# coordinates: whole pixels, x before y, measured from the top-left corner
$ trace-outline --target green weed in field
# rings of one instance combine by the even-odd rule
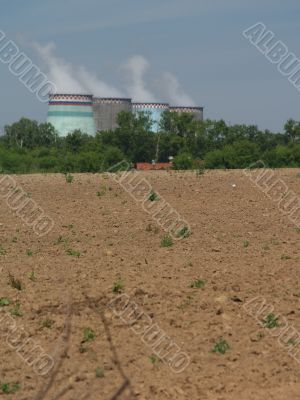
[[[196,279],[198,280],[193,280],[195,281],[191,282],[190,287],[193,288],[203,288],[205,285],[206,281],[200,279]]]
[[[15,289],[20,290],[18,291],[22,290],[22,284],[20,280],[15,278],[12,274],[9,274],[9,284]]]
[[[166,235],[162,238],[160,246],[163,247],[169,247],[173,246],[173,240],[171,236],[170,235]]]
[[[85,328],[84,331],[83,343],[88,342],[94,340],[96,335],[94,331],[90,328]]]
[[[264,319],[263,323],[265,328],[272,329],[279,326],[278,319],[280,318],[276,316],[272,313],[271,313]]]
[[[117,281],[113,283],[113,287],[112,289],[113,293],[119,293],[123,290],[124,286],[124,285],[121,279],[118,279]]]
[[[222,338],[220,338],[216,343],[212,350],[212,352],[217,353],[219,353],[223,355],[230,349],[229,345],[226,340],[225,340]]]

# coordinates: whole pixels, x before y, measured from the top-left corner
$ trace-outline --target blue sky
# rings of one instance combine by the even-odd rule
[[[300,119],[300,94],[255,47],[242,36],[242,32],[251,25],[261,21],[300,58],[299,30],[300,0],[266,0],[246,2],[238,0],[129,0],[0,0],[1,9],[0,20],[0,29],[11,39],[51,78],[59,76],[58,67],[63,69],[61,81],[70,87],[76,81],[95,89],[97,96],[115,94],[128,95],[152,98],[156,100],[169,101],[179,92],[179,99],[203,106],[206,118],[223,119],[230,123],[258,124],[259,128],[280,131],[288,118]],[[0,128],[24,116],[42,121],[46,119],[47,105],[41,103],[11,74],[6,65],[0,63]],[[139,82],[139,89],[132,84],[133,75]],[[69,70],[72,79],[65,78]],[[173,88],[179,84],[178,90]]]

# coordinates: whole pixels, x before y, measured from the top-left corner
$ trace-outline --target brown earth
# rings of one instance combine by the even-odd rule
[[[286,318],[289,324],[300,330],[299,230],[278,209],[277,205],[249,181],[242,171],[210,171],[199,177],[195,173],[159,172],[141,173],[159,194],[171,204],[191,225],[192,235],[167,248],[159,246],[164,233],[151,218],[117,183],[101,174],[75,174],[73,183],[67,183],[63,174],[13,176],[17,182],[54,220],[55,226],[47,236],[39,237],[10,210],[4,199],[0,199],[0,271],[0,298],[10,298],[11,304],[0,308],[9,314],[19,300],[21,315],[13,317],[18,327],[23,327],[26,334],[55,359],[54,368],[44,377],[38,376],[6,342],[13,332],[0,321],[1,346],[0,399],[60,399],[64,400],[99,399],[190,399],[213,400],[300,399],[300,365],[271,334],[271,329],[262,327],[242,308],[246,302],[261,294],[272,305],[281,322]],[[190,365],[181,373],[175,374],[168,365],[153,356],[153,350],[108,308],[107,304],[118,296],[112,290],[113,285],[120,277],[124,285],[123,291],[166,332],[191,359]],[[275,171],[300,197],[299,169]],[[222,336],[231,348],[224,354],[211,352],[216,343]],[[2,394],[3,384],[16,382],[20,385],[16,393]],[[83,343],[85,327],[95,331],[95,339]],[[22,290],[13,289],[9,281],[9,274],[22,282]],[[203,288],[191,288],[190,283],[198,278],[207,282]],[[81,253],[72,255],[67,254],[69,249]],[[127,378],[129,383],[123,392],[122,387]],[[33,270],[36,279],[28,279]]]

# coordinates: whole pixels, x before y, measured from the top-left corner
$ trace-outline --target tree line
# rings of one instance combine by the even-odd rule
[[[151,131],[152,123],[150,115],[146,113],[135,114],[128,112],[121,112],[118,117],[118,128],[113,131],[98,132],[94,138],[77,129],[64,138],[59,136],[52,125],[48,123],[40,123],[24,118],[4,128],[4,135],[0,137],[0,173],[64,172],[98,172],[107,170],[120,161],[125,160],[133,164],[137,162],[168,162],[172,156],[174,169],[190,169],[204,167],[208,169],[221,168],[228,169],[245,168],[259,160],[263,160],[265,164],[272,168],[300,166],[300,123],[291,119],[286,122],[283,132],[275,133],[268,130],[261,131],[254,125],[228,125],[222,120],[214,120],[194,121],[192,114],[178,114],[167,111],[162,115],[159,132],[155,133]]]

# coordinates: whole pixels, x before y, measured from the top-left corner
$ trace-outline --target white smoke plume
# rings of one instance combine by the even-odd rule
[[[145,57],[139,55],[135,55],[128,59],[120,68],[125,82],[124,93],[118,89],[99,79],[96,74],[92,73],[82,66],[76,67],[70,63],[61,58],[57,57],[55,53],[56,47],[54,43],[49,43],[43,46],[34,42],[33,47],[41,58],[46,67],[45,71],[48,79],[54,83],[57,87],[58,92],[66,93],[91,94],[101,97],[124,97],[126,95],[137,102],[148,102],[165,101],[175,106],[194,106],[195,104],[192,98],[183,91],[176,77],[172,74],[168,72],[164,73],[160,79],[156,82],[157,91],[161,94],[162,98],[156,96],[147,84],[146,77],[146,73],[150,68],[150,64]]]
[[[84,93],[84,88],[76,78],[74,78],[74,72],[71,64],[70,64],[65,61],[58,58],[54,55],[55,47],[54,43],[50,43],[44,46],[34,43],[33,46],[45,64],[47,69],[46,71],[48,79],[57,85],[58,91],[69,93]]]
[[[78,77],[80,81],[88,91],[88,92],[100,97],[122,97],[124,96],[122,92],[106,83],[98,79],[98,77],[94,74],[88,71],[83,67],[78,68]]]
[[[135,101],[142,102],[153,102],[157,101],[156,97],[147,87],[145,80],[145,74],[150,66],[149,62],[142,56],[136,55],[129,59],[126,63],[124,63],[121,69],[125,71],[125,76],[127,83],[128,81],[126,91],[129,97],[132,97]]]
[[[55,55],[55,51],[56,47],[54,43],[50,43],[44,46],[34,42],[33,46],[34,48],[42,59],[46,66],[46,71],[48,79],[56,85],[58,92],[73,93],[83,94],[88,93],[103,97],[121,97],[122,93],[112,86],[102,81],[94,74],[87,71],[85,67],[74,67],[69,63]]]
[[[171,104],[175,106],[195,106],[194,100],[182,90],[181,86],[177,78],[172,74],[167,72],[162,75],[162,77],[159,81],[159,87],[162,94],[167,100]]]

